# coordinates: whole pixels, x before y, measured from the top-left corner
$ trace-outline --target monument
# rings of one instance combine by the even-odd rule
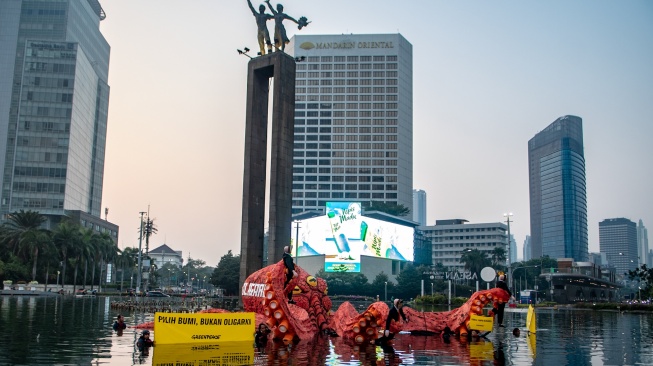
[[[241,256],[239,280],[241,287],[247,277],[263,267],[263,247],[265,223],[266,181],[267,176],[266,165],[269,157],[270,166],[268,258],[268,262],[272,263],[281,259],[284,246],[289,245],[291,240],[292,176],[294,131],[295,86],[296,66],[294,58],[280,51],[265,55],[265,45],[267,30],[264,25],[268,18],[263,9],[257,14],[249,0],[248,5],[257,19],[259,44],[262,56],[253,58],[248,63],[245,146],[241,239]],[[274,78],[272,115],[271,154],[267,156],[269,82],[269,78]],[[282,12],[283,6],[278,6],[279,12],[274,12],[278,28],[284,19],[295,20]],[[303,16],[300,26],[309,24]]]

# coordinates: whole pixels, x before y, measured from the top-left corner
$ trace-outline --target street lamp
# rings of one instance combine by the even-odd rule
[[[508,268],[510,271],[511,267],[510,246],[511,246],[510,231],[510,224],[511,220],[510,219],[512,215],[513,217],[513,213],[504,213],[504,215],[502,215],[506,218],[507,228],[507,237],[508,251],[507,262]],[[508,280],[508,288],[511,288],[512,282],[512,275]]]
[[[510,278],[512,278],[515,272],[519,269],[524,268],[536,268],[540,267],[539,265],[536,265],[532,266],[524,266],[518,267],[514,269],[511,270],[511,273]],[[513,288],[513,291],[516,292],[516,290],[517,289]],[[511,288],[510,286],[509,288]]]
[[[60,272],[58,269],[57,274],[57,287],[58,289],[59,282],[59,278]]]
[[[384,291],[384,301],[387,302],[387,281],[385,281],[384,284],[385,284]]]

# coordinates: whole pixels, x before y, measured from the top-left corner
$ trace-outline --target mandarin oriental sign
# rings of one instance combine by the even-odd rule
[[[305,42],[301,43],[299,47],[304,50],[319,49],[356,49],[354,48],[362,49],[385,48],[394,48],[393,42],[358,42],[345,41],[341,42],[320,42],[316,43],[310,42]]]

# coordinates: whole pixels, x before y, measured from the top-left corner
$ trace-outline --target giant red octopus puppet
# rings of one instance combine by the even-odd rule
[[[257,313],[257,325],[264,321],[272,329],[274,338],[286,343],[313,338],[316,333],[321,331],[336,332],[339,336],[359,344],[376,339],[385,322],[390,308],[383,302],[374,302],[363,313],[359,313],[350,302],[343,303],[334,314],[331,310],[332,303],[327,294],[327,284],[323,279],[312,276],[295,264],[297,275],[284,287],[286,267],[281,261],[251,274],[244,283],[242,289],[242,297],[245,310]],[[409,321],[402,323],[392,322],[390,332],[401,331],[431,333],[441,333],[447,327],[454,332],[460,334],[468,333],[471,314],[483,315],[483,307],[492,302],[495,309],[499,303],[509,302],[508,292],[498,288],[488,290],[475,292],[465,304],[453,310],[444,312],[422,312],[406,307],[402,308]],[[295,304],[289,304],[287,294],[292,291]]]

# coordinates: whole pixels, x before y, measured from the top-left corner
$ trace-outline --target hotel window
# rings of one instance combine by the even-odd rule
[[[347,77],[350,78],[357,78],[358,76],[358,72],[356,71],[351,71],[347,72]]]
[[[377,62],[381,61],[385,61],[385,56],[374,56],[373,61]]]
[[[322,56],[321,58],[321,62],[332,62],[332,56]]]
[[[332,65],[330,64],[322,64],[321,66],[321,70],[332,70]]]
[[[364,70],[368,70],[372,68],[372,65],[368,63],[366,64],[362,64],[361,63],[360,68]]]
[[[308,78],[319,78],[319,72],[308,72]]]
[[[387,69],[397,69],[397,63],[388,63],[387,65]]]

